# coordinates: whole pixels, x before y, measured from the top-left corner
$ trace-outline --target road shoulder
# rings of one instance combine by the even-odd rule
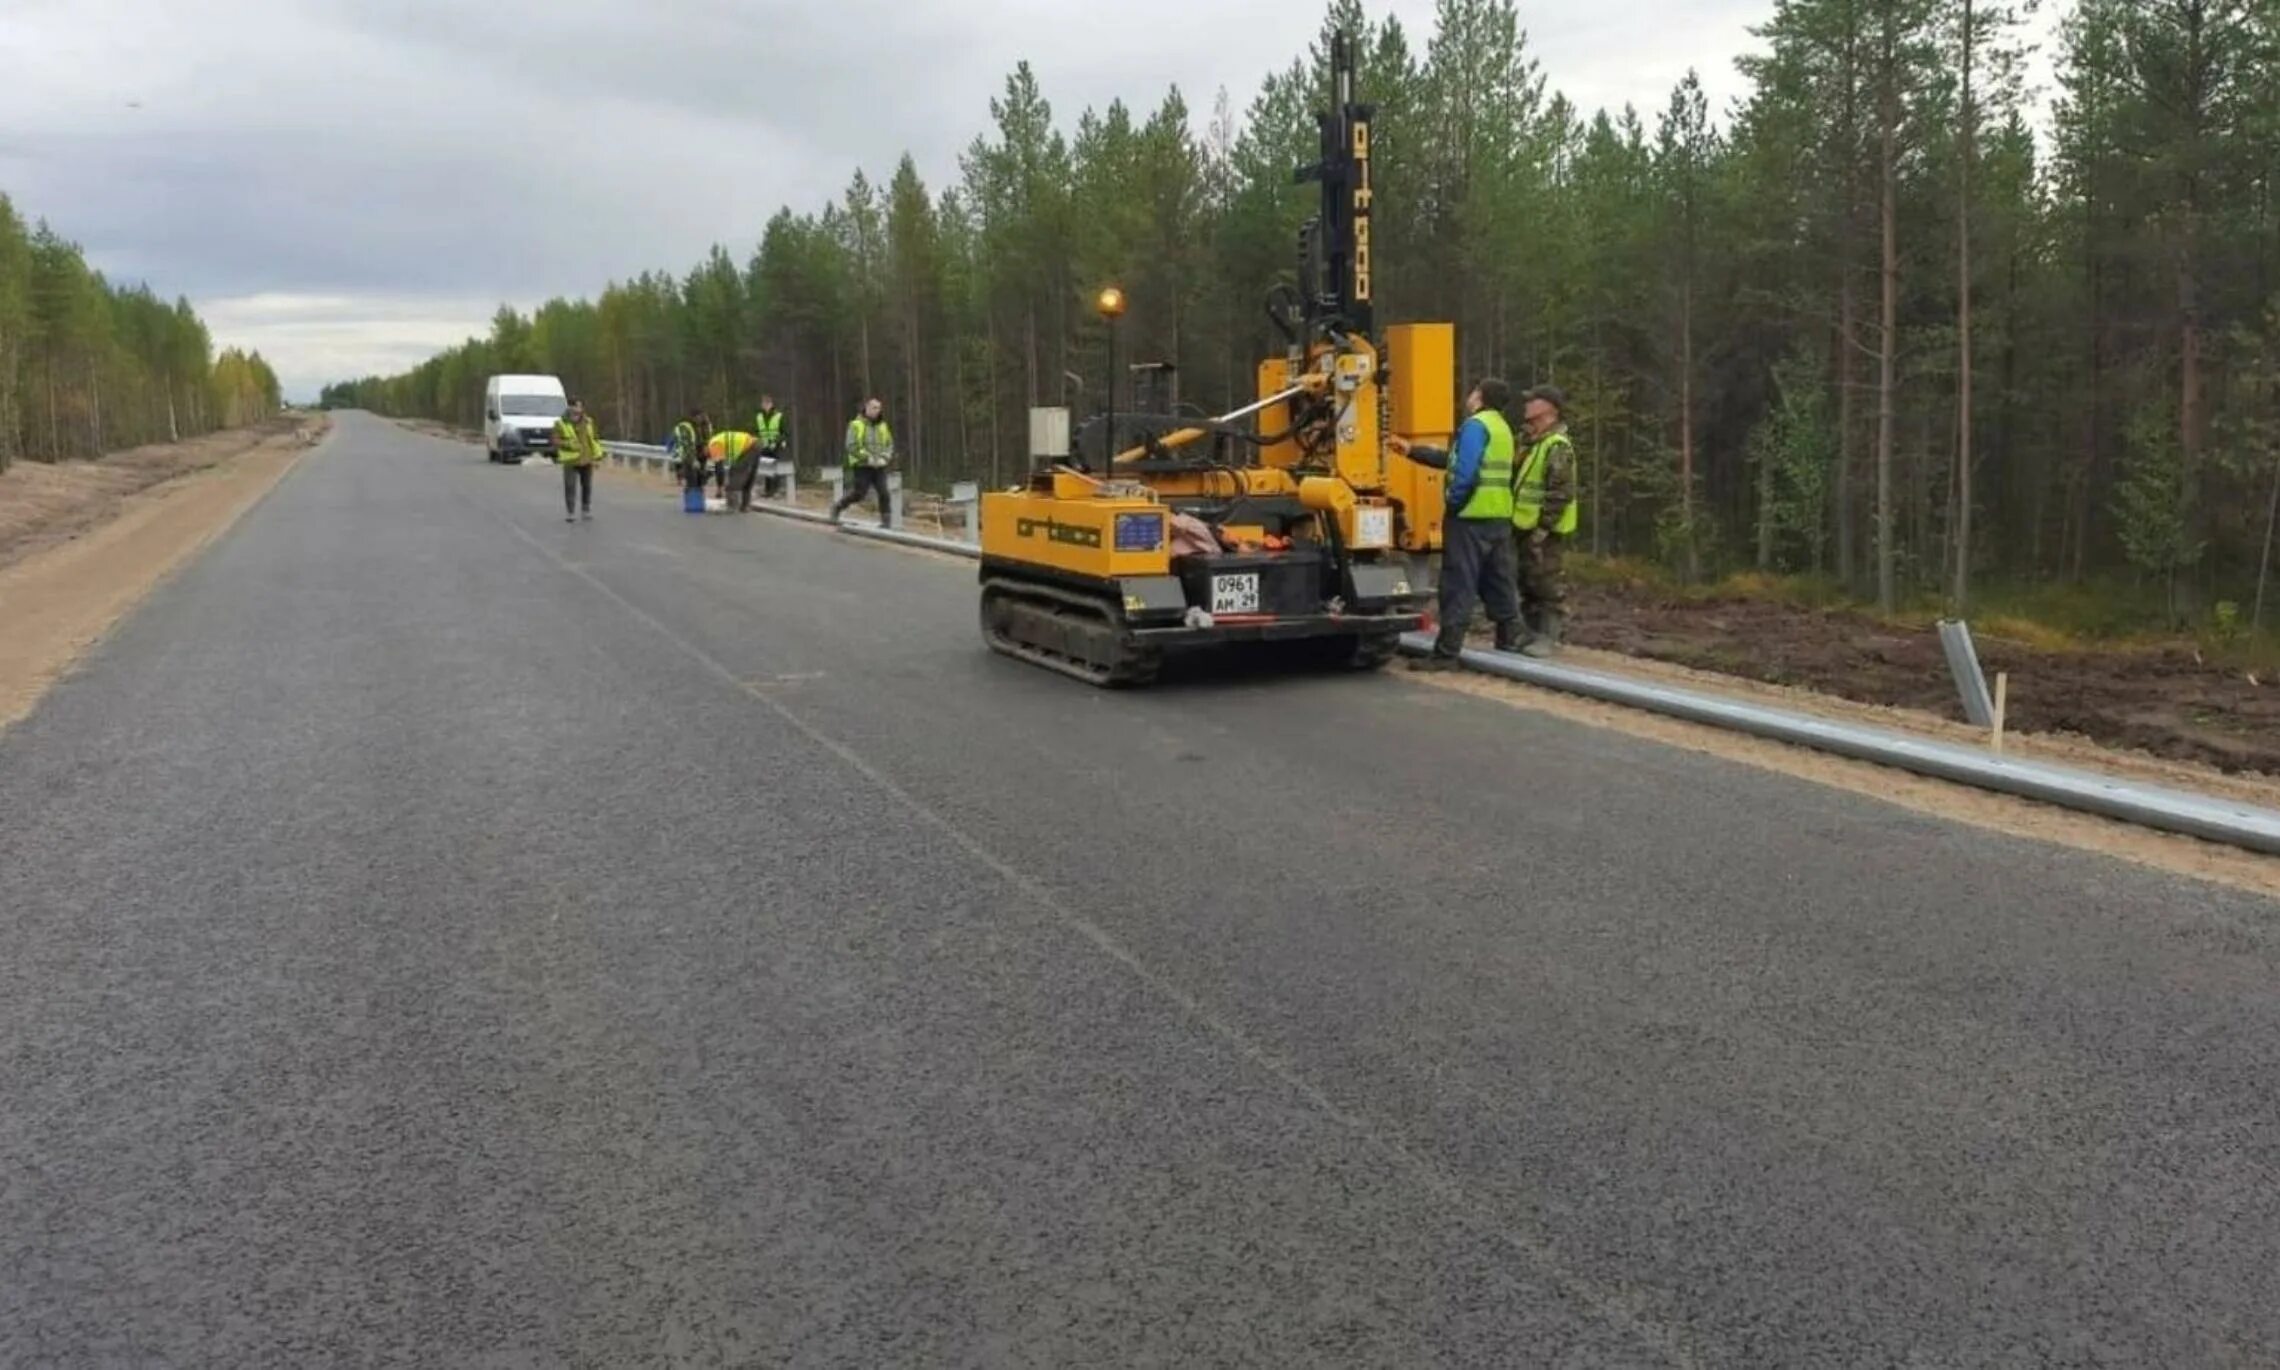
[[[131,496],[118,516],[69,541],[45,547],[0,569],[0,731],[29,716],[50,688],[151,591],[220,536],[276,486],[310,448],[299,431],[267,437],[239,455]]]

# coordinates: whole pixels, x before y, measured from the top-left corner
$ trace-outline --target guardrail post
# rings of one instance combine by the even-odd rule
[[[843,468],[827,468],[818,469],[819,480],[826,484],[830,493],[830,505],[836,509],[843,495],[845,475]]]
[[[1975,727],[1992,728],[1995,715],[1986,680],[1967,623],[1960,620],[1941,620],[1938,626],[1939,635],[1967,720]]]
[[[970,544],[979,544],[978,518],[979,498],[979,482],[964,481],[954,483],[948,501],[961,507],[964,529],[964,540]]]
[[[887,494],[886,509],[883,515],[884,526],[897,529],[902,525],[903,491],[903,479],[901,471],[890,471],[886,472]]]

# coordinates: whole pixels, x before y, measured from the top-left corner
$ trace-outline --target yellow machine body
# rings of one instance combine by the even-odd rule
[[[1118,494],[1079,472],[1056,471],[1049,490],[1029,489],[984,495],[982,502],[981,538],[984,555],[1032,565],[1067,575],[1106,582],[1129,576],[1165,576],[1170,570],[1169,511],[1152,495]],[[1155,528],[1144,549],[1136,523]],[[1126,550],[1119,550],[1119,518],[1124,524]]]
[[[1334,44],[1334,109],[1321,115],[1323,161],[1303,174],[1321,185],[1322,211],[1304,233],[1298,283],[1270,291],[1269,309],[1288,345],[1257,365],[1255,400],[1213,420],[1157,413],[1111,414],[1093,423],[1078,457],[1044,465],[1020,488],[984,495],[981,512],[982,630],[993,649],[1100,685],[1149,680],[1164,652],[1233,642],[1316,643],[1350,665],[1372,668],[1390,658],[1401,635],[1422,623],[1422,588],[1413,585],[1406,557],[1442,546],[1444,476],[1393,451],[1389,438],[1446,448],[1455,429],[1454,328],[1448,323],[1408,323],[1375,331],[1372,292],[1369,107],[1354,98],[1354,47],[1343,35]],[[1121,291],[1102,292],[1102,314],[1112,322],[1125,306]]]
[[[1455,330],[1453,324],[1436,322],[1392,325],[1386,331],[1389,394],[1387,408],[1393,433],[1416,445],[1449,449],[1456,430]],[[1403,458],[1388,457],[1384,493],[1405,512],[1399,542],[1403,550],[1417,554],[1440,549],[1443,537],[1445,472]]]

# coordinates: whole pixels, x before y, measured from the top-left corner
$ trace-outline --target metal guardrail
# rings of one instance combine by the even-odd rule
[[[963,511],[967,541],[959,542],[882,528],[869,521],[843,520],[839,526],[852,533],[967,555],[977,555],[979,488],[975,482],[959,482],[944,502]],[[831,523],[827,516],[797,506],[797,469],[794,460],[762,461],[756,467],[759,477],[784,477],[783,493],[779,498],[755,498],[754,509],[810,522]],[[626,442],[604,442],[604,452],[621,466],[635,467],[655,473],[670,473],[673,463],[671,449],[656,445]],[[890,473],[890,495],[899,523],[903,507],[900,473]],[[821,482],[831,490],[834,504],[842,490],[840,471],[825,468]]]
[[[2084,771],[2009,758],[1960,745],[1938,742],[1619,676],[1490,651],[1468,650],[1462,655],[1466,666],[1497,676],[2030,799],[2139,825],[2280,855],[2280,812],[2241,802],[2143,784]],[[1404,649],[1414,654],[1429,652],[1432,638],[1414,633],[1403,640]]]
[[[1961,620],[1940,620],[1938,631],[1966,718],[1975,727],[1992,728],[1996,719],[1993,703],[1968,624]]]
[[[669,473],[674,465],[671,449],[657,445],[626,442],[605,441],[602,445],[606,455],[622,466],[634,467],[654,473]],[[797,484],[796,465],[790,460],[759,461],[755,473],[762,478],[784,478],[784,499],[795,498]]]
[[[669,470],[672,463],[668,448],[654,445],[620,442],[603,442],[604,452],[621,465],[636,466],[655,471]]]
[[[1513,680],[2071,809],[2255,851],[2280,855],[2280,810],[2003,756],[1970,748],[1561,664],[1493,651],[1467,650],[1461,658],[1469,668]],[[849,534],[970,558],[980,556],[976,544],[845,520],[838,527]],[[768,502],[766,512],[810,522],[830,523],[827,515]],[[1404,637],[1403,650],[1417,656],[1431,651],[1432,637],[1421,633]]]

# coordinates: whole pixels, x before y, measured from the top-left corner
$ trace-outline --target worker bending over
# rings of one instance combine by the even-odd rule
[[[731,507],[741,511],[749,508],[751,479],[756,466],[759,441],[753,434],[739,430],[727,430],[713,434],[707,443],[706,456],[710,469],[723,473],[727,483],[725,487],[733,492]],[[736,472],[735,479],[726,479],[726,473]]]
[[[1523,422],[1529,446],[1514,480],[1513,521],[1518,557],[1520,604],[1527,635],[1521,650],[1531,657],[1551,657],[1561,646],[1565,616],[1564,552],[1580,521],[1576,495],[1574,446],[1564,419],[1565,393],[1555,385],[1541,385],[1524,396]]]
[[[1466,415],[1452,452],[1412,445],[1398,436],[1388,441],[1395,453],[1447,473],[1444,545],[1438,597],[1439,630],[1431,655],[1418,661],[1418,669],[1445,670],[1457,665],[1476,605],[1485,603],[1499,651],[1518,650],[1521,616],[1516,584],[1513,483],[1516,442],[1503,410],[1510,400],[1510,388],[1501,378],[1482,379],[1465,400]]]
[[[850,423],[846,437],[845,458],[848,475],[848,487],[830,509],[832,521],[837,523],[845,509],[859,502],[867,492],[875,492],[880,514],[880,527],[892,527],[892,507],[886,474],[895,457],[892,431],[883,416],[883,402],[874,396],[865,402],[862,412]]]
[[[562,469],[566,522],[575,522],[581,514],[590,521],[595,468],[604,456],[594,421],[586,412],[580,399],[572,397],[555,426],[555,459]]]
[[[727,457],[727,505],[738,513],[752,513],[752,483],[759,475],[759,463],[766,459],[765,445],[758,433],[735,433],[741,438],[750,438],[750,442],[732,446]]]
[[[772,394],[762,394],[753,432],[759,443],[757,462],[773,465],[785,457],[784,434],[784,413],[776,407]],[[785,479],[780,470],[764,477],[763,493],[766,498],[775,499],[782,497]]]

